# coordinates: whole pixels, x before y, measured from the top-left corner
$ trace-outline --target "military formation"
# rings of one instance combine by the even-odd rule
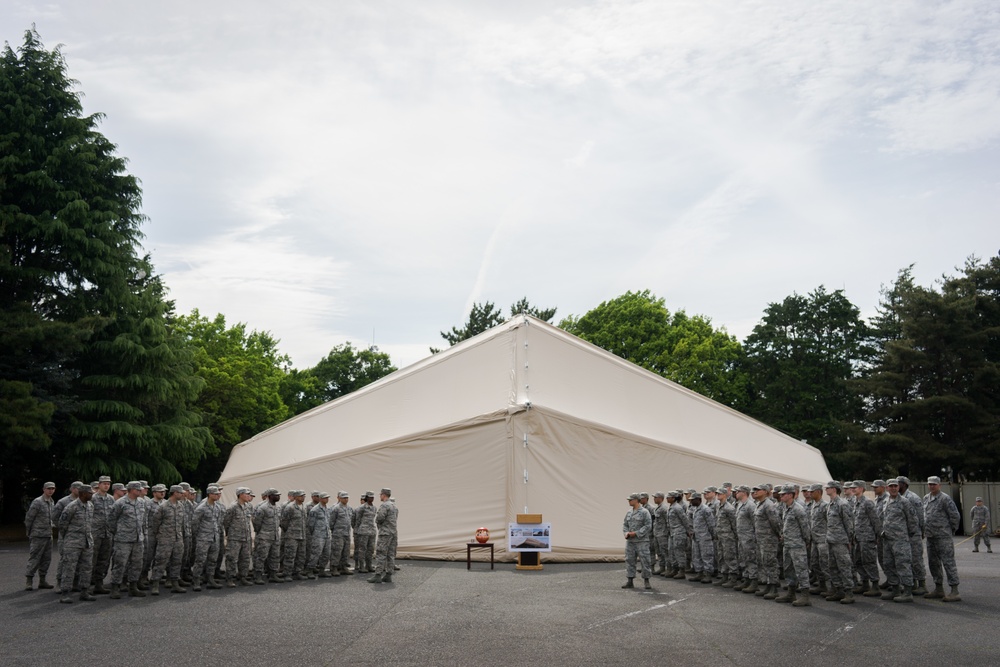
[[[222,486],[209,485],[202,500],[189,484],[150,486],[145,480],[114,484],[108,475],[91,484],[74,481],[68,494],[55,502],[55,483],[45,482],[41,495],[32,501],[24,517],[29,546],[25,590],[33,590],[36,574],[39,589],[56,589],[62,603],[72,603],[75,592],[81,601],[95,601],[97,595],[108,594],[109,598],[159,596],[162,586],[174,593],[327,578],[366,572],[370,583],[391,582],[395,567],[398,510],[389,488],[380,489],[380,506],[374,507],[375,493],[366,490],[357,507],[351,507],[349,493],[340,490],[332,504],[330,493],[314,491],[308,504],[303,490],[288,490],[286,503],[277,489],[264,489],[261,502],[254,504],[255,494],[247,487],[236,488],[236,501],[227,507],[221,502]],[[54,543],[59,555],[54,584],[48,581]]]
[[[628,495],[629,509],[623,523],[627,581],[621,588],[632,589],[638,571],[647,590],[654,575],[709,584],[798,607],[811,606],[813,595],[840,604],[854,604],[856,595],[909,604],[919,596],[951,602],[961,601],[953,538],[961,518],[952,497],[940,490],[941,479],[933,475],[927,479],[929,491],[922,499],[909,489],[909,479],[902,477],[871,482],[874,500],[868,497],[869,484],[862,480],[808,485],[710,486],[699,492],[694,489]],[[976,532],[976,549],[982,534],[989,550],[989,511],[979,498],[970,515]],[[934,583],[933,591],[926,588],[928,578]]]

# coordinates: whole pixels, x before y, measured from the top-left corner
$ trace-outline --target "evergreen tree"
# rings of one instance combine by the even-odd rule
[[[501,310],[497,308],[493,302],[488,301],[484,303],[474,303],[466,323],[460,328],[454,327],[449,331],[442,331],[441,336],[452,346],[501,324],[505,321]],[[550,323],[556,312],[556,308],[538,308],[531,305],[525,296],[510,307],[510,317],[520,314],[527,314]],[[431,347],[430,352],[434,355],[442,350]]]

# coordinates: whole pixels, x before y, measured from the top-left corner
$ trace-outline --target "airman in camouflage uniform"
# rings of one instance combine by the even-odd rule
[[[779,568],[777,554],[780,542],[781,525],[778,512],[767,485],[754,486],[754,499],[758,502],[754,514],[754,523],[755,535],[758,548],[758,581],[765,585],[754,594],[769,600],[775,599],[778,595]]]
[[[874,502],[876,513],[881,521],[884,521],[884,506],[889,497],[886,491],[886,484],[885,480],[877,479],[872,482],[872,487],[875,494]],[[885,573],[884,556],[884,549],[882,537],[880,533],[877,537],[877,557],[878,565]],[[879,588],[888,588],[888,582],[887,581],[879,585]]]
[[[973,552],[979,552],[980,539],[984,540],[988,553],[992,553],[990,538],[990,529],[991,521],[990,510],[984,503],[982,497],[977,497],[975,504],[971,510],[970,515],[970,521],[971,527],[974,532],[974,547]]]
[[[381,504],[376,513],[375,521],[378,528],[378,533],[376,547],[376,571],[367,581],[371,583],[391,582],[392,574],[394,570],[396,548],[398,535],[397,531],[398,509],[391,499],[391,489],[383,488],[380,492]]]
[[[649,538],[652,531],[652,520],[648,511],[641,505],[638,494],[631,494],[627,499],[631,508],[626,514],[623,523],[623,534],[626,541],[626,548],[625,553],[627,572],[627,582],[621,588],[634,588],[633,582],[636,572],[636,560],[640,560],[645,589],[651,589],[650,578],[651,574],[649,548]]]
[[[362,502],[355,510],[353,514],[353,527],[355,547],[354,555],[355,563],[355,571],[374,573],[373,560],[375,551],[375,543],[376,531],[375,522],[376,510],[373,505],[374,492],[367,490],[361,498]]]
[[[270,488],[263,491],[264,501],[255,508],[253,518],[253,525],[255,532],[255,550],[254,555],[255,577],[255,584],[263,584],[266,580],[270,583],[278,583],[282,581],[277,575],[280,568],[280,510],[277,503],[280,498],[280,494],[277,489]]]
[[[305,542],[307,534],[307,516],[303,505],[306,493],[302,490],[294,490],[293,502],[287,503],[282,510],[280,524],[282,534],[283,556],[283,569],[286,581],[299,580],[303,579],[302,572],[305,567]]]
[[[80,488],[84,486],[84,483],[80,481],[74,481],[71,485],[69,494],[56,501],[52,513],[53,526],[56,530],[58,537],[57,548],[60,558],[56,573],[56,584],[61,588],[63,563],[62,556],[62,532],[59,528],[59,519],[62,512],[70,503],[77,499]]]
[[[78,489],[78,498],[66,505],[59,518],[59,526],[63,544],[62,553],[63,565],[60,603],[72,603],[71,592],[74,580],[79,577],[81,593],[80,601],[93,601],[97,599],[89,593],[89,583],[91,579],[93,548],[92,526],[93,520],[92,489],[84,484]]]
[[[194,556],[194,542],[192,530],[193,515],[197,505],[197,492],[186,481],[179,484],[185,492],[180,502],[184,510],[184,523],[183,527],[184,535],[184,544],[181,571],[181,580],[186,583],[192,583],[192,571]]]
[[[307,530],[309,546],[305,574],[308,579],[314,579],[318,576],[325,578],[330,576],[325,570],[330,557],[330,528],[331,518],[328,506],[330,493],[321,492],[316,502],[307,511]]]
[[[724,588],[734,588],[740,580],[738,556],[737,515],[735,505],[729,502],[728,489],[722,487],[719,491],[720,502],[716,514],[716,532],[719,551],[718,557],[719,569],[722,578],[716,582]]]
[[[150,521],[160,505],[165,502],[166,486],[160,483],[150,487],[146,481],[140,480],[142,486],[138,500],[144,511],[144,524],[143,528],[144,536],[143,559],[142,570],[138,584],[140,590],[148,589],[149,576],[155,560],[156,550],[156,536],[150,528]],[[146,494],[152,491],[152,498]]]
[[[920,497],[909,489],[909,479],[904,476],[898,476],[900,494],[911,503],[915,511],[920,529],[919,534],[911,538],[911,544],[913,572],[915,582],[913,595],[922,596],[927,594],[926,583],[927,576],[924,560],[924,552],[925,520],[922,501]]]
[[[353,509],[348,505],[349,495],[347,491],[339,491],[336,505],[331,509],[329,522],[331,530],[330,555],[331,562],[330,567],[333,576],[354,574],[350,567],[350,560],[351,532],[353,520]]]
[[[36,571],[39,577],[39,589],[50,589],[54,586],[47,582],[46,578],[51,561],[54,502],[52,498],[56,488],[54,482],[46,482],[43,486],[43,494],[33,500],[24,518],[24,522],[29,542],[29,556],[26,571],[26,590],[32,590],[33,580]]]
[[[241,487],[236,490],[237,500],[226,512],[223,519],[223,524],[226,534],[226,578],[228,587],[235,587],[237,577],[242,585],[253,585],[248,578],[251,564],[252,542],[253,535],[252,524],[252,518],[253,508],[250,502],[254,496],[251,489],[245,487]]]
[[[126,486],[126,495],[115,502],[109,518],[109,526],[114,536],[111,599],[121,598],[120,589],[123,581],[127,581],[130,595],[134,597],[146,597],[145,593],[137,588],[144,557],[143,549],[146,538],[144,528],[146,524],[145,517],[145,503],[140,501],[141,485],[139,481],[131,481]]]
[[[711,508],[703,503],[703,499],[700,493],[692,493],[691,502],[694,508],[692,519],[692,531],[693,535],[692,548],[692,566],[696,573],[690,580],[705,583],[711,583],[714,574],[715,562],[714,542],[716,525],[715,516]]]
[[[810,606],[809,589],[809,573],[807,556],[811,534],[811,525],[803,506],[796,501],[797,492],[794,486],[788,485],[780,490],[779,496],[785,507],[782,532],[784,555],[783,561],[785,566],[784,574],[788,586],[787,592],[775,598],[776,602],[792,602],[794,606]]]
[[[192,568],[192,591],[202,591],[201,584],[204,576],[208,589],[221,589],[214,576],[218,554],[222,549],[223,538],[221,533],[224,514],[222,505],[219,501],[221,494],[221,488],[211,484],[206,490],[206,498],[196,507],[191,520],[191,531],[193,542],[194,558]]]
[[[653,574],[660,574],[666,576],[670,569],[669,558],[669,542],[670,536],[668,514],[670,505],[666,501],[664,491],[654,493],[655,509],[652,516],[653,526],[653,540],[656,544],[655,553],[657,557],[654,563]]]
[[[854,522],[853,513],[849,505],[840,495],[844,485],[837,481],[831,481],[826,484],[826,491],[831,500],[827,504],[827,542],[829,550],[829,564],[833,593],[824,599],[850,605],[854,602],[853,592],[854,578],[850,546],[854,538]]]
[[[829,557],[829,546],[827,542],[827,507],[823,500],[823,484],[814,484],[809,487],[812,503],[810,510],[811,539],[810,544],[810,565],[815,582],[809,592],[813,594],[819,594],[825,597],[834,592],[827,588],[830,584]]]
[[[675,579],[684,579],[687,562],[687,546],[691,529],[691,525],[687,510],[682,501],[683,494],[677,491],[667,493],[668,510],[667,514],[670,542],[668,552],[671,562],[671,577]]]
[[[882,531],[881,520],[876,510],[874,502],[864,495],[866,482],[856,479],[854,483],[855,499],[855,540],[858,556],[856,564],[860,574],[860,582],[853,590],[854,595],[860,593],[867,597],[879,597],[878,586],[879,579],[877,549],[877,537]]]
[[[110,592],[104,585],[110,566],[112,536],[108,526],[108,519],[115,500],[109,492],[111,487],[111,478],[107,476],[100,476],[98,480],[98,487],[91,500],[94,511],[92,531],[94,540],[91,584],[94,594],[106,594]]]
[[[930,597],[938,597],[938,591],[943,592],[942,580],[946,573],[951,590],[947,595],[939,596],[946,602],[961,601],[958,589],[959,579],[955,558],[953,537],[960,524],[961,517],[953,500],[948,494],[940,490],[940,477],[932,476],[927,479],[929,490],[923,500],[924,526],[927,542],[928,569],[935,582],[935,592]]]
[[[900,495],[898,480],[890,479],[887,486],[889,491],[887,500],[882,503],[882,535],[884,551],[883,562],[889,586],[887,590],[881,595],[881,599],[897,602],[912,602],[913,575],[912,570],[912,551],[910,547],[910,537],[919,532],[919,525],[911,503]]]
[[[736,488],[736,518],[738,545],[738,554],[741,576],[741,580],[733,589],[748,594],[756,593],[758,586],[758,552],[754,522],[755,502],[750,498],[751,490],[749,486],[741,485]]]
[[[159,595],[159,583],[166,575],[173,593],[187,593],[186,589],[182,588],[179,583],[184,552],[185,510],[182,501],[185,491],[180,485],[174,485],[169,488],[170,498],[157,506],[150,520],[150,536],[156,540],[156,551],[151,580],[151,595]]]

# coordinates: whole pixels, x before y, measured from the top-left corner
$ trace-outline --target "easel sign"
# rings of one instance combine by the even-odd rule
[[[551,523],[545,523],[541,521],[543,515],[537,514],[533,515],[517,514],[518,521],[509,523],[507,533],[507,551],[519,554],[516,569],[543,569],[540,560],[540,553],[552,551],[551,540]]]

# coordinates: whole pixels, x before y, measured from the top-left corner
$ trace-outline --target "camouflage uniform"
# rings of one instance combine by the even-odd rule
[[[881,521],[879,517],[873,501],[864,496],[856,498],[854,518],[855,522],[855,540],[857,545],[858,557],[856,564],[862,580],[878,583],[879,579],[877,549],[877,537],[882,531]]]
[[[193,513],[191,523],[191,532],[193,543],[194,558],[192,568],[192,575],[197,585],[203,576],[214,580],[215,566],[222,543],[220,532],[223,516],[223,511],[220,502],[211,503],[206,499],[198,504]]]
[[[163,500],[158,501],[154,498],[146,496],[141,496],[137,499],[143,510],[143,522],[144,544],[141,577],[144,578],[148,576],[154,564],[157,544],[156,536],[150,529],[150,521],[161,503],[167,501]]]
[[[306,567],[306,574],[311,577],[319,571],[324,573],[330,557],[330,535],[331,513],[329,508],[321,503],[316,503],[307,511],[307,525],[309,545]]]
[[[670,542],[668,553],[671,559],[675,575],[679,573],[682,578],[687,563],[686,550],[688,542],[688,537],[691,530],[691,524],[685,506],[678,500],[669,506],[668,515]]]
[[[693,541],[692,546],[692,566],[696,573],[701,573],[705,575],[713,575],[715,568],[715,555],[714,542],[716,525],[715,516],[710,506],[703,503],[694,509],[692,520]]]
[[[960,524],[960,515],[952,498],[946,493],[940,491],[936,494],[927,493],[923,500],[924,526],[927,542],[928,569],[936,584],[940,585],[946,574],[949,585],[955,587],[959,586],[959,578],[955,558],[953,537]]]
[[[331,531],[330,554],[332,572],[335,568],[342,573],[349,573],[351,534],[353,519],[353,510],[349,505],[338,502],[330,512],[329,524]]]
[[[912,588],[914,583],[912,567],[912,551],[910,547],[910,538],[919,532],[919,524],[911,503],[898,495],[895,499],[889,498],[882,503],[883,523],[884,567],[889,584],[893,586],[900,585]]]
[[[53,518],[54,501],[43,494],[32,501],[26,514],[24,520],[26,531],[29,541],[29,557],[26,570],[26,577],[32,579],[37,571],[41,580],[45,580],[51,562]]]
[[[719,550],[718,558],[720,574],[725,575],[732,584],[738,579],[739,571],[738,556],[737,515],[735,506],[728,502],[720,503],[716,516],[716,532]]]
[[[755,535],[758,548],[758,580],[762,583],[772,586],[777,585],[779,581],[779,573],[777,555],[777,551],[779,547],[781,526],[777,509],[773,500],[769,497],[765,497],[757,506],[754,512],[754,523]]]
[[[981,538],[985,543],[987,549],[991,551],[990,532],[991,517],[989,508],[985,504],[981,506],[977,505],[973,506],[970,513],[970,521],[972,529],[974,532],[974,550],[978,551]]]
[[[757,547],[754,521],[755,503],[748,497],[745,501],[737,502],[736,511],[736,519],[738,543],[738,554],[741,573],[748,581],[758,579],[758,551]]]
[[[192,530],[192,524],[194,512],[197,506],[195,502],[187,498],[183,498],[180,502],[183,509],[183,545],[182,566],[181,571],[184,578],[191,577],[194,558],[194,538]]]
[[[61,587],[63,563],[62,556],[62,530],[58,527],[60,526],[59,519],[61,514],[68,505],[77,498],[72,494],[63,497],[56,501],[53,507],[52,516],[53,527],[56,529],[58,538],[56,547],[60,558],[56,573],[57,586]]]
[[[286,503],[282,510],[280,524],[282,534],[283,556],[283,569],[286,580],[301,578],[301,574],[305,566],[305,561],[306,517],[304,506],[294,502]]]
[[[142,569],[144,557],[143,549],[146,538],[144,529],[146,504],[139,497],[131,501],[127,495],[118,499],[112,508],[109,519],[109,526],[114,536],[112,575],[112,584],[119,585],[125,580],[131,584],[138,583]]]
[[[375,541],[376,533],[375,522],[376,508],[371,504],[364,502],[353,511],[353,527],[355,546],[354,557],[358,568],[364,567],[364,571],[373,572],[373,560],[375,549]]]
[[[395,555],[398,537],[397,531],[398,511],[394,501],[389,499],[381,503],[376,513],[375,521],[378,528],[376,547],[376,562],[375,575],[390,575],[394,572],[395,560]]]
[[[652,517],[653,523],[653,540],[656,546],[655,551],[657,558],[654,562],[654,573],[658,567],[660,572],[665,572],[670,569],[669,558],[670,529],[668,515],[670,506],[665,500],[657,505]]]
[[[157,583],[166,576],[171,581],[180,580],[184,550],[184,535],[185,509],[181,499],[175,502],[167,501],[157,506],[150,521],[150,536],[156,540],[156,550],[151,579]]]
[[[852,591],[854,583],[852,560],[850,550],[850,544],[854,538],[854,526],[853,513],[850,506],[841,496],[837,495],[827,505],[827,543],[829,547],[829,563],[831,582],[835,589],[846,591]]]
[[[794,501],[785,511],[782,530],[784,557],[784,575],[790,592],[798,588],[799,591],[807,591],[809,587],[808,551],[811,534],[811,523],[802,505]]]
[[[649,579],[651,575],[649,545],[649,540],[652,529],[652,521],[648,511],[640,506],[627,512],[623,521],[623,534],[630,532],[635,532],[635,537],[626,537],[626,549],[625,554],[628,578],[633,579],[636,574],[636,560],[639,559],[641,566],[642,579]]]
[[[811,571],[818,584],[816,592],[822,592],[825,588],[825,583],[830,581],[829,560],[829,546],[827,542],[827,504],[821,500],[813,502],[810,512],[811,542],[810,550],[811,554],[810,563]]]
[[[110,565],[113,538],[108,525],[108,518],[115,502],[113,496],[107,493],[96,492],[92,497],[91,502],[94,509],[94,513],[92,531],[94,540],[92,576],[90,584],[103,590],[103,582],[107,577]]]
[[[223,525],[226,535],[226,578],[232,583],[237,576],[245,583],[251,566],[252,536],[252,513],[253,509],[249,502],[245,503],[237,501],[226,511],[223,520]]]
[[[78,577],[81,584],[81,589],[86,593],[91,579],[93,548],[92,526],[93,522],[93,505],[78,498],[65,506],[59,518],[59,524],[63,545],[62,553],[63,565],[61,591],[64,595],[68,595],[73,587],[73,583]]]
[[[253,518],[253,526],[255,530],[255,546],[254,557],[255,575],[259,581],[265,577],[275,582],[280,566],[280,507],[276,504],[272,505],[268,500],[255,507]]]
[[[905,494],[901,493],[905,499],[909,501],[913,507],[920,529],[918,534],[911,537],[910,541],[912,554],[913,572],[914,579],[919,582],[925,581],[927,577],[924,561],[924,545],[923,541],[925,534],[925,520],[922,499],[912,491],[908,489]]]

